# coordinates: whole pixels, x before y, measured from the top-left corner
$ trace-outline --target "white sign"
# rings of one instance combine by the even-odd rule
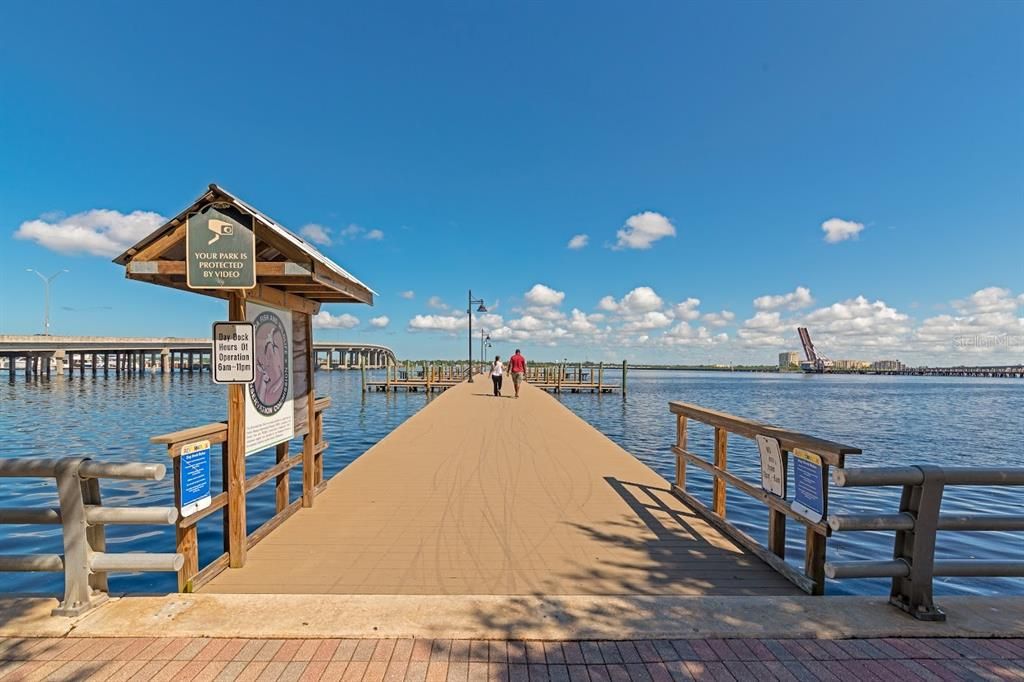
[[[254,325],[249,322],[215,322],[213,326],[213,382],[221,384],[229,384],[234,383],[251,384],[255,377],[254,338]]]
[[[246,407],[245,450],[248,455],[288,440],[294,437],[293,380],[293,340],[292,315],[290,311],[249,302],[247,306],[247,318],[253,324],[254,366],[255,378],[246,390]]]
[[[756,440],[760,454],[761,466],[761,488],[767,492],[782,498],[786,497],[786,480],[784,464],[779,443],[776,439],[761,435],[757,435]]]

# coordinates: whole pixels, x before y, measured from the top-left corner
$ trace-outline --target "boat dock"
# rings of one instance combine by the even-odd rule
[[[524,383],[520,399],[492,397],[490,381],[480,380],[450,388],[332,479],[313,507],[291,517],[249,552],[245,567],[223,572],[203,587],[202,592],[380,594],[788,595],[799,594],[799,590],[755,556],[738,546],[673,496],[669,483],[540,389]]]

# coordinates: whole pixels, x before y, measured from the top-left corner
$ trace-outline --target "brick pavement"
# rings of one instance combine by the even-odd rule
[[[475,641],[463,640],[361,639],[41,638],[37,639],[0,639],[0,680],[141,680],[152,682],[163,680],[330,680],[389,682],[394,680],[480,682],[487,680],[535,682],[676,682],[688,680],[738,681],[784,680],[789,681],[880,680],[1024,680],[1024,639],[936,639],[788,640],[742,639],[612,641]]]

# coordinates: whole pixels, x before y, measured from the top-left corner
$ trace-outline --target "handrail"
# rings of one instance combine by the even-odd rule
[[[847,455],[861,454],[859,448],[776,427],[715,410],[679,401],[669,401],[670,412],[676,415],[676,445],[671,449],[676,456],[676,479],[672,486],[672,492],[718,529],[773,568],[805,592],[817,595],[824,594],[826,543],[831,530],[825,522],[813,520],[796,510],[791,502],[741,478],[728,470],[728,434],[732,434],[751,439],[763,436],[778,441],[781,457],[781,474],[784,480],[788,472],[790,451],[798,448],[819,455],[822,461],[822,476],[827,481],[828,466],[842,466]],[[768,545],[764,546],[727,520],[727,484],[764,504],[768,509]],[[802,572],[786,562],[786,518],[800,522],[805,528],[805,545],[804,568]],[[689,419],[706,424],[714,428],[713,462],[687,449]],[[709,473],[713,479],[712,501],[710,508],[686,490],[687,464],[692,464]],[[827,487],[824,491],[823,507],[827,510]]]
[[[839,487],[899,485],[903,487],[899,513],[880,515],[858,514],[830,515],[827,522],[834,531],[895,531],[893,560],[827,562],[825,566],[826,576],[835,579],[892,577],[889,602],[920,620],[945,621],[945,615],[933,602],[933,580],[934,576],[955,577],[1024,577],[1024,561],[958,560],[935,561],[937,530],[978,531],[1024,531],[1024,515],[940,514],[941,502],[945,487],[951,485],[988,486],[1024,486],[1024,468],[910,466],[838,469],[833,472],[833,482]]]
[[[178,572],[185,563],[181,553],[106,553],[105,524],[168,525],[177,522],[178,512],[173,508],[151,507],[102,507],[98,478],[158,481],[163,479],[167,467],[157,463],[108,463],[72,457],[56,459],[36,458],[0,458],[0,477],[56,478],[59,508],[0,508],[0,524],[61,524],[63,529],[64,554],[0,555],[0,571],[64,571],[65,593],[63,601],[53,610],[52,615],[78,616],[108,600],[108,572],[131,571]]]
[[[198,524],[219,511],[223,511],[225,528],[235,508],[234,498],[230,493],[226,450],[228,434],[226,422],[215,422],[153,437],[150,442],[167,446],[167,455],[173,460],[175,500],[176,506],[181,504],[181,456],[183,446],[196,441],[209,441],[211,445],[220,443],[222,460],[220,489],[214,491],[208,506],[187,516],[179,516],[175,521],[177,550],[185,559],[178,571],[178,589],[182,592],[194,592],[228,567],[232,539],[225,529],[223,552],[204,566],[200,566]],[[325,489],[323,454],[330,444],[323,439],[323,413],[331,404],[331,397],[322,396],[315,399],[313,413],[305,429],[296,433],[303,438],[303,451],[290,456],[288,441],[277,445],[275,463],[264,470],[247,475],[241,488],[240,504],[245,505],[244,495],[271,480],[275,481],[275,513],[268,521],[245,536],[245,548],[251,548],[300,508],[312,506],[314,498]],[[289,473],[296,468],[302,468],[302,497],[290,502]]]

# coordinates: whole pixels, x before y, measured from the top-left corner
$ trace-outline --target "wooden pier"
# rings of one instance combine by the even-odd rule
[[[454,385],[340,473],[317,496],[316,505],[292,516],[250,550],[245,567],[222,572],[200,589],[204,592],[257,593],[571,595],[794,595],[800,591],[766,564],[720,532],[672,494],[669,483],[538,388],[526,383],[519,399],[492,397],[489,381]]]
[[[555,393],[607,393],[620,392],[625,394],[625,382],[628,364],[624,360],[621,366],[620,383],[606,382],[604,363],[561,363],[528,366],[526,380],[536,388]],[[411,392],[425,392],[444,391],[464,381],[467,375],[466,364],[453,364],[447,363],[414,365],[408,362],[403,365],[387,365],[385,380],[367,381],[364,373],[363,390],[373,392],[393,392],[403,390]],[[478,365],[476,379],[490,384],[486,365]],[[506,376],[506,385],[510,386],[511,378]]]

